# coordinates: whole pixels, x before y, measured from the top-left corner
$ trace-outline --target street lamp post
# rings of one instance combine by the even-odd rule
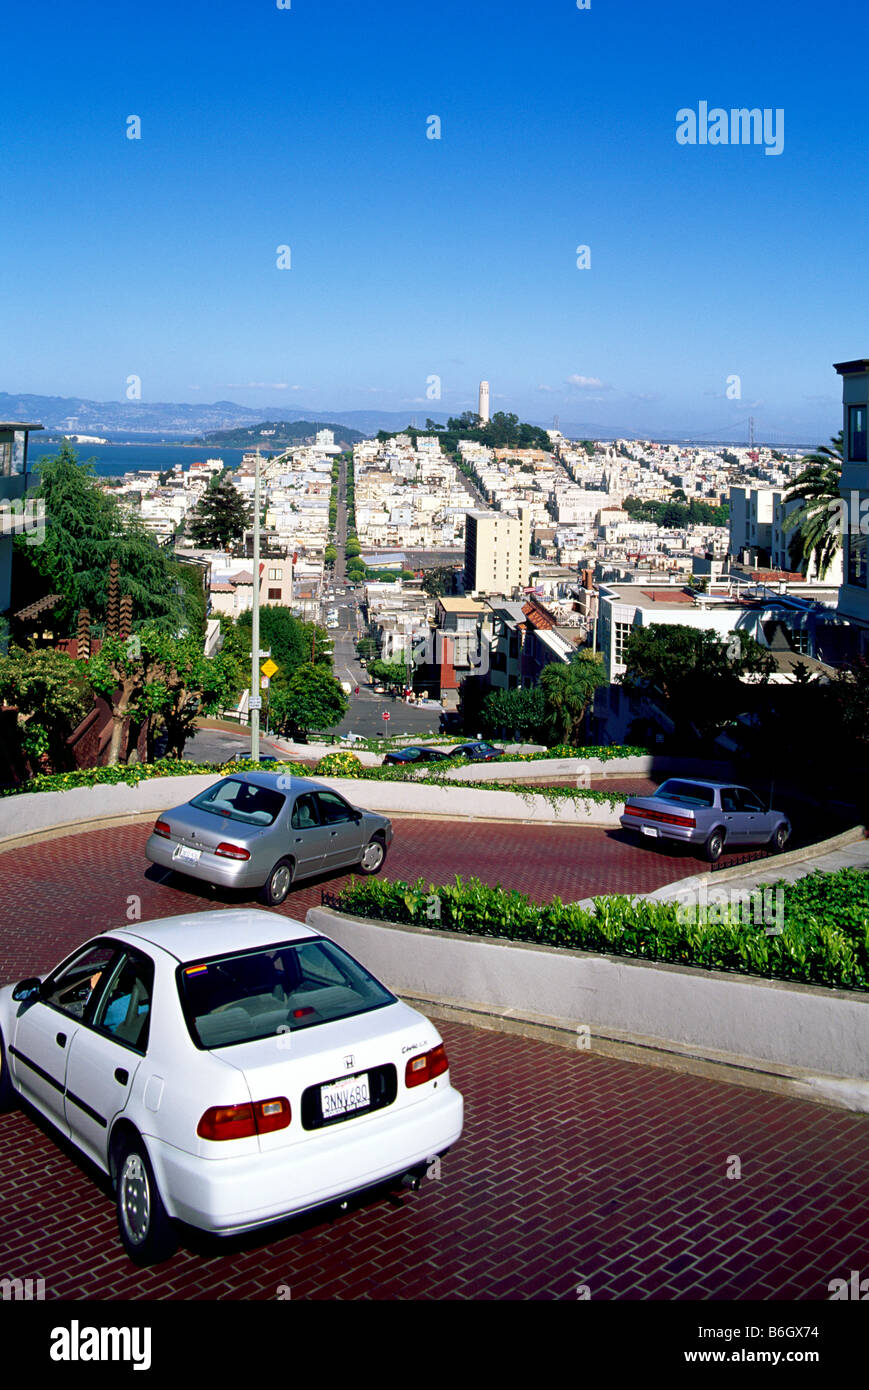
[[[260,544],[260,456],[258,448],[255,469],[253,559],[252,655],[251,662],[251,692],[250,701],[251,751],[250,756],[253,761],[258,761],[260,752],[260,711],[258,702],[260,698],[259,665],[259,566]]]

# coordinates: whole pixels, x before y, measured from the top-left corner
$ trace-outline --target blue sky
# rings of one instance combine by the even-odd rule
[[[128,375],[141,377],[143,400],[231,401],[273,408],[405,410],[415,416],[473,408],[481,376],[491,382],[492,406],[533,418],[711,435],[754,414],[759,436],[822,441],[839,426],[839,383],[831,363],[869,354],[865,76],[861,61],[869,30],[864,4],[733,0],[726,6],[630,0],[540,0],[536,5],[459,0],[293,0],[289,11],[265,0],[119,5],[90,1],[61,7],[14,7],[4,20],[4,81],[0,88],[0,390],[122,400]],[[678,145],[676,112],[714,106],[784,110],[784,149],[768,156],[762,144]],[[142,139],[125,138],[129,115],[141,117]],[[590,269],[576,269],[576,246],[590,246]],[[441,117],[441,140],[425,138],[430,115]],[[291,246],[291,270],[275,267],[280,245]],[[432,376],[440,377],[441,400],[425,396]],[[727,399],[727,379],[735,375],[741,396]]]

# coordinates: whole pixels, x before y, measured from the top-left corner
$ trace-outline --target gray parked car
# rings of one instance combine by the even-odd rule
[[[253,771],[235,773],[214,784],[187,803],[162,813],[156,822],[146,846],[146,857],[154,864],[169,868],[216,886],[233,889],[260,888],[263,901],[272,906],[282,903],[294,881],[334,870],[354,867],[369,875],[381,869],[394,834],[389,818],[351,806],[340,794],[315,781],[286,774]]]
[[[748,788],[728,783],[696,780],[670,779],[663,783],[653,795],[627,798],[620,822],[624,829],[652,839],[671,839],[702,848],[708,861],[716,862],[724,852],[755,845],[767,845],[781,853],[791,834],[791,824],[783,813],[768,807]]]

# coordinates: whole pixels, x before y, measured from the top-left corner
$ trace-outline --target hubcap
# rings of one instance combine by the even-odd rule
[[[373,841],[368,844],[365,850],[362,861],[363,865],[366,870],[375,870],[379,867],[383,860],[384,854],[383,847],[379,841]]]
[[[272,892],[274,896],[279,898],[285,896],[289,888],[291,880],[291,875],[289,869],[285,866],[281,866],[274,873],[272,877]]]
[[[132,1243],[138,1245],[142,1243],[148,1234],[150,1215],[150,1195],[147,1175],[143,1162],[137,1153],[127,1155],[120,1175],[120,1207],[123,1224],[127,1235]]]

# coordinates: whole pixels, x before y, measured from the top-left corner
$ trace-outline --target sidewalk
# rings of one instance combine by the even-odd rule
[[[695,875],[673,882],[642,896],[657,902],[678,901],[685,896],[692,896],[704,880],[709,890],[726,883],[728,890],[751,892],[760,886],[782,881],[792,883],[805,875],[818,871],[833,872],[850,867],[869,873],[869,841],[864,836],[863,827],[857,827],[818,845],[715,872]]]

